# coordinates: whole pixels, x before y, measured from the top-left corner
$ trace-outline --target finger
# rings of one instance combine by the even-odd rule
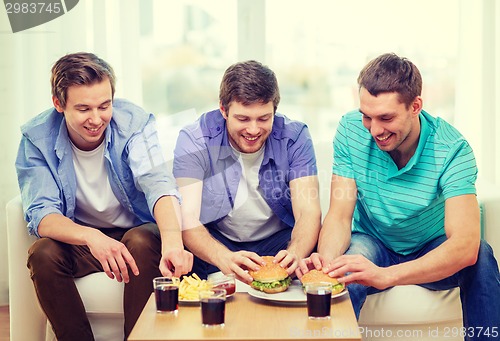
[[[114,279],[115,278],[109,266],[107,261],[100,261],[103,268],[103,270],[110,279]]]
[[[259,265],[260,266],[265,264],[265,262],[263,258],[257,254],[258,253],[245,251],[244,252],[240,254],[245,258],[252,260],[252,262]]]
[[[288,274],[291,276],[295,273],[295,271],[298,267],[298,261],[294,258],[293,258],[291,263],[287,265],[286,269]]]
[[[232,265],[231,269],[237,278],[241,281],[247,284],[250,284],[253,280],[252,276],[249,275],[248,271],[245,270],[239,267],[235,264],[234,263],[234,268]]]
[[[128,271],[127,264],[121,256],[118,256],[115,260],[117,264],[119,273],[120,273],[122,278],[125,283],[128,283],[129,281],[129,276]]]
[[[108,264],[110,265],[110,269],[114,275],[116,280],[121,283],[123,279],[119,268],[114,258],[110,257],[109,259],[108,257]]]
[[[351,273],[344,276],[338,278],[338,281],[341,283],[350,284],[354,284],[358,283],[362,285],[363,281],[360,274],[358,273]]]
[[[323,261],[322,257],[318,254],[316,253],[311,257],[311,261],[314,268],[314,269],[318,270],[322,270],[323,266]]]
[[[288,268],[293,265],[296,259],[296,255],[289,252],[285,250],[281,250],[274,258],[274,262],[278,264],[282,267],[284,268]]]
[[[298,278],[300,279],[303,275],[304,274],[300,266],[295,269],[295,273],[297,277]]]
[[[286,250],[281,250],[275,255],[274,260],[275,262],[280,263],[289,255],[289,252]]]
[[[240,253],[239,257],[236,257],[234,262],[240,269],[241,267],[243,271],[246,270],[250,270],[255,271],[259,270],[261,266],[265,264],[261,257],[257,256],[248,257],[248,256],[241,254]]]
[[[160,271],[162,275],[162,276],[170,278],[174,276],[168,267],[162,262],[160,265]]]
[[[140,275],[139,274],[139,269],[133,257],[127,249],[126,249],[122,252],[122,256],[124,260],[129,267],[132,273],[136,276]]]

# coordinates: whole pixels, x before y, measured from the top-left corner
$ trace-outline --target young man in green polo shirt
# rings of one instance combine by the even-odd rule
[[[358,76],[360,108],[345,115],[340,122],[334,141],[334,156],[330,204],[319,238],[318,252],[303,260],[296,274],[300,277],[311,268],[321,269],[347,285],[357,318],[366,296],[399,285],[416,284],[434,290],[443,290],[459,286],[461,291],[464,327],[469,331],[465,339],[482,340],[500,334],[500,279],[498,266],[490,246],[480,238],[480,216],[475,187],[477,168],[472,149],[462,135],[448,123],[425,112],[421,95],[422,83],[420,72],[413,63],[394,54],[384,54],[368,63]]]

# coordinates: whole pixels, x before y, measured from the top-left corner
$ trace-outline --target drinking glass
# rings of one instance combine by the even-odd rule
[[[313,283],[306,285],[305,289],[307,297],[307,306],[309,319],[330,319],[331,305],[331,300],[332,292],[331,285],[327,283]]]
[[[213,289],[201,291],[199,295],[201,307],[202,327],[213,327],[217,326],[224,327],[225,315],[226,289],[214,288]]]
[[[153,279],[153,285],[155,294],[156,306],[158,313],[171,313],[176,314],[178,311],[178,299],[179,293],[178,286],[178,282],[173,280],[172,278],[162,277],[157,277]]]

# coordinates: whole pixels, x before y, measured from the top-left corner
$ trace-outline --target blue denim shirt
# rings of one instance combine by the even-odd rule
[[[202,201],[200,216],[200,222],[205,225],[219,221],[231,211],[242,172],[241,166],[229,145],[226,123],[219,109],[203,114],[197,121],[181,130],[175,147],[173,173],[176,178],[191,178],[203,180]],[[291,180],[306,176],[317,175],[317,167],[312,140],[306,125],[300,122],[290,120],[286,116],[276,113],[273,124],[272,131],[265,143],[264,157],[259,172],[259,186],[263,196],[272,210],[286,225],[293,227],[295,223],[292,207],[289,184]]]
[[[135,225],[154,221],[153,212],[154,205],[159,198],[165,195],[174,195],[179,197],[174,179],[168,172],[158,139],[154,116],[146,112],[141,108],[125,100],[115,99],[113,103],[113,113],[112,118],[105,132],[105,162],[112,191],[124,208],[136,216]],[[52,108],[37,116],[21,127],[22,136],[16,161],[16,167],[25,216],[28,226],[29,233],[38,236],[38,225],[45,216],[52,213],[58,213],[74,220],[76,193],[76,177],[73,164],[73,156],[64,115]]]

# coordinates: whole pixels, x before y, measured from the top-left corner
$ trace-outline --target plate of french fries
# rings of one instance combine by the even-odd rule
[[[201,279],[197,274],[193,273],[192,275],[188,276],[183,276],[179,283],[179,302],[195,303],[199,302],[199,295],[200,291],[206,290],[210,290],[213,286],[211,282],[208,280]]]

